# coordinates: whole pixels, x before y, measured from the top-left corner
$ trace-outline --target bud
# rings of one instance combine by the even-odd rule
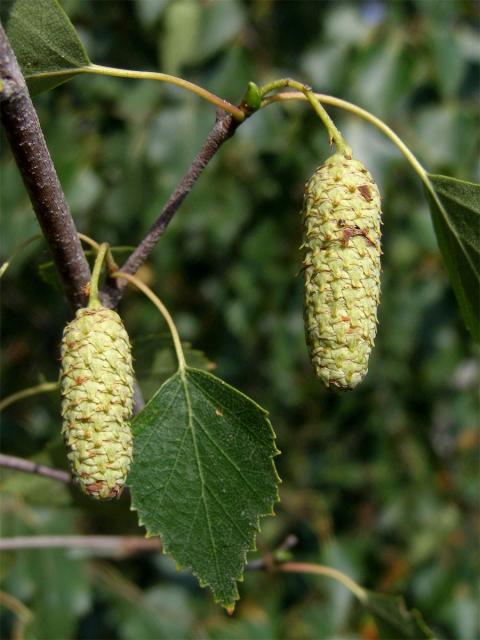
[[[369,355],[374,343],[377,325],[377,311],[380,289],[380,241],[381,207],[379,191],[372,177],[361,162],[337,153],[317,169],[305,186],[303,213],[303,236],[305,287],[305,323],[306,339],[315,372],[326,385],[344,389],[353,389],[367,373]]]
[[[63,433],[67,447],[70,466],[84,493],[98,499],[109,499],[121,495],[132,459],[132,438],[129,423],[133,407],[133,373],[130,342],[120,317],[115,311],[100,306],[78,309],[75,319],[65,327],[61,347],[61,382]]]

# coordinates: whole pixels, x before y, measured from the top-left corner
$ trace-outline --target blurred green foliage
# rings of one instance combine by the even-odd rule
[[[311,373],[303,333],[299,214],[304,181],[329,153],[325,132],[306,104],[272,105],[246,122],[218,154],[178,213],[141,275],[170,307],[182,336],[216,363],[218,374],[268,408],[283,455],[276,460],[283,483],[276,519],[265,519],[258,549],[272,548],[293,532],[300,538],[294,557],[337,567],[371,590],[404,594],[409,605],[419,609],[438,636],[470,640],[479,636],[475,577],[478,571],[478,356],[464,327],[440,258],[425,199],[417,177],[391,144],[369,125],[343,113],[330,110],[356,154],[373,173],[383,193],[384,223],[382,297],[378,338],[366,381],[352,393],[339,395],[325,391]],[[465,0],[381,2],[313,2],[154,0],[111,2],[67,0],[63,3],[95,63],[128,68],[161,70],[182,75],[233,101],[240,100],[250,79],[259,84],[288,75],[371,110],[395,129],[432,172],[480,180],[478,108],[480,49],[478,44],[479,4]],[[27,605],[34,615],[27,638],[163,638],[268,639],[375,638],[386,637],[341,585],[320,578],[248,573],[241,589],[242,600],[233,618],[228,618],[187,573],[177,573],[171,561],[154,553],[123,559],[96,559],[82,551],[37,550],[2,554],[2,589]],[[129,246],[140,240],[199,148],[214,119],[213,108],[186,92],[157,83],[97,77],[81,77],[35,99],[46,138],[79,229],[100,241]],[[58,375],[59,337],[70,312],[61,296],[38,276],[38,265],[49,259],[44,245],[35,243],[18,257],[2,282],[2,396]],[[107,506],[90,503],[75,491],[32,477],[2,472],[2,521],[5,535],[140,533],[126,497]],[[58,397],[32,398],[8,409],[2,417],[2,451],[65,468],[66,461],[59,433]],[[2,138],[1,183],[2,259],[38,228],[16,168]],[[133,341],[165,332],[161,318],[149,302],[132,292],[120,306]],[[15,616],[2,608],[2,635],[10,636]],[[151,393],[153,381],[145,376],[145,392]],[[156,362],[168,362],[160,350]]]

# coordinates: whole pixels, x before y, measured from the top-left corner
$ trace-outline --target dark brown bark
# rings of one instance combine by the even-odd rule
[[[24,78],[4,30],[0,23],[0,99],[1,121],[14,157],[30,198],[34,210],[50,249],[67,297],[73,309],[83,306],[86,302],[85,287],[90,279],[90,270],[79,240],[76,227],[64,195],[44,138],[36,112],[29,95]]]

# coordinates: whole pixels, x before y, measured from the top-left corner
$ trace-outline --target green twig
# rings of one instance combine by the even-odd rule
[[[366,110],[354,104],[336,97],[324,94],[314,94],[320,101],[326,104],[343,109],[367,121],[376,127],[394,143],[417,173],[432,197],[436,195],[428,176],[427,172],[409,148],[391,128],[381,120]],[[274,94],[266,98],[262,102],[262,108],[276,102],[282,102],[292,100],[306,100],[304,93],[290,92]]]
[[[0,411],[4,410],[5,408],[18,401],[23,399],[37,394],[44,393],[56,390],[59,388],[59,381],[55,382],[47,382],[31,387],[22,390],[11,395],[6,397],[0,401]]]
[[[336,580],[342,584],[357,597],[360,602],[364,603],[366,600],[366,591],[349,577],[341,572],[331,567],[311,563],[293,562],[286,562],[275,567],[277,571],[291,573],[299,573],[320,575],[329,577]]]
[[[330,139],[336,145],[338,152],[350,157],[351,155],[351,150],[344,140],[342,135],[322,105],[319,99],[319,94],[315,94],[311,87],[289,78],[284,78],[268,83],[258,90],[263,99],[271,91],[284,88],[293,88],[300,92],[303,97],[308,100],[326,128]],[[279,94],[267,98],[262,102],[262,106],[265,106]],[[280,95],[292,95],[288,93]]]
[[[88,236],[84,234],[80,233],[76,234],[78,235],[79,239],[93,248],[97,251],[99,250],[100,246],[101,245]]]
[[[118,270],[118,265],[115,260],[110,247],[108,247],[106,254],[105,259],[107,266],[109,277],[111,273]],[[100,244],[88,236],[82,233],[78,233],[78,237],[84,242],[93,248],[98,252],[100,248]]]
[[[97,307],[101,304],[99,300],[98,293],[99,281],[103,264],[109,248],[108,243],[103,243],[99,246],[95,262],[90,283],[89,302],[88,304],[89,308],[93,308]]]
[[[315,97],[326,104],[343,109],[367,121],[375,127],[391,140],[413,169],[424,184],[425,188],[437,207],[441,214],[445,223],[455,237],[457,237],[457,231],[453,226],[449,216],[432,183],[426,169],[421,165],[419,161],[410,149],[396,133],[384,122],[365,109],[363,109],[357,105],[342,99],[316,92]],[[274,102],[284,102],[287,100],[305,100],[307,99],[304,93],[289,92],[291,93],[278,93],[272,96],[269,96],[262,101],[262,107],[265,107]],[[470,260],[467,254],[466,259]]]
[[[178,362],[179,368],[182,372],[186,367],[186,363],[179,335],[173,319],[165,306],[162,302],[151,289],[135,276],[121,272],[116,272],[111,274],[111,276],[120,279],[124,279],[131,283],[146,295],[157,308],[165,319],[171,333]]]
[[[417,174],[424,185],[428,193],[438,208],[442,216],[445,223],[456,238],[457,232],[453,226],[449,216],[430,179],[428,173],[410,149],[403,141],[388,125],[368,111],[348,101],[325,94],[314,94],[322,102],[345,110],[359,117],[373,125],[394,143]],[[278,93],[274,95],[266,97],[262,102],[262,108],[276,102],[280,102],[292,100],[303,100],[307,99],[304,93],[290,92],[285,93]]]
[[[225,111],[231,114],[237,120],[242,122],[245,118],[245,114],[243,110],[204,88],[182,78],[159,72],[129,70],[93,64],[68,70],[68,76],[86,74],[99,75],[132,79],[142,79],[159,81],[183,88],[201,97],[212,104]],[[65,70],[59,71],[49,71],[25,76],[26,80],[42,78],[60,77],[65,76]]]
[[[204,88],[182,78],[159,72],[127,70],[109,67],[94,64],[78,69],[79,73],[96,74],[117,77],[137,79],[147,79],[165,82],[185,89],[199,96],[223,110],[229,112],[236,120],[243,121],[245,118],[245,113],[239,108]]]
[[[322,102],[345,110],[367,121],[378,129],[395,144],[417,174],[424,185],[427,191],[441,213],[446,224],[449,228],[455,237],[457,233],[444,206],[435,190],[428,173],[410,149],[403,141],[388,125],[368,111],[356,105],[345,100],[324,94],[314,94]],[[262,108],[276,102],[280,102],[292,100],[305,100],[306,96],[302,93],[290,92],[286,93],[279,93],[265,98],[262,102]]]
[[[4,607],[13,613],[15,617],[15,621],[12,626],[12,640],[23,640],[25,637],[25,631],[27,626],[33,618],[32,612],[19,600],[10,594],[2,591],[0,591],[0,606]]]

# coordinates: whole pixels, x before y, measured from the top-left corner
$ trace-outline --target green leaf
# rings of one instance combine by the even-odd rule
[[[203,586],[210,586],[216,600],[226,608],[232,608],[239,596],[236,581],[241,580],[247,552],[254,548],[260,516],[273,514],[273,503],[278,500],[277,485],[279,481],[272,458],[279,453],[275,446],[275,436],[265,411],[247,397],[210,373],[186,367],[168,379],[133,422],[134,454],[129,480],[132,498],[132,507],[138,511],[139,522],[146,527],[148,536],[161,535],[165,551],[169,552],[180,566],[191,568]]]
[[[380,624],[385,633],[389,633],[383,637],[400,638],[404,640],[419,640],[423,638],[430,639],[434,637],[432,632],[425,623],[420,613],[416,610],[407,610],[403,598],[399,596],[393,596],[364,590],[365,598],[362,598],[362,603]]]
[[[480,226],[480,185],[440,175],[429,175],[436,197],[427,191],[433,223],[440,249],[466,325],[475,340],[480,343],[480,237],[478,233]]]
[[[63,83],[78,73],[81,68],[91,64],[87,53],[68,17],[56,0],[4,0],[1,4],[1,18],[32,95],[34,95]]]

